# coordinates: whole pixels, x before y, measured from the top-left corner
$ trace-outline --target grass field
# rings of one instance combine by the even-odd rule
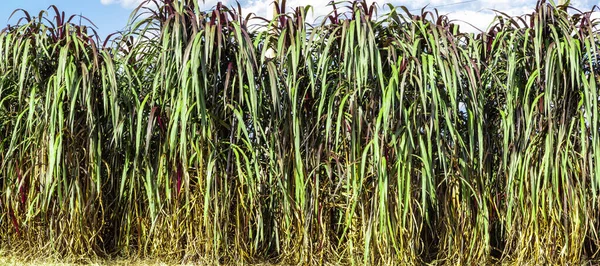
[[[216,264],[347,264],[390,265],[409,264],[466,265],[496,263],[529,264],[579,264],[599,259],[600,202],[599,21],[592,18],[592,13],[541,1],[531,13],[512,18],[500,12],[486,33],[463,33],[457,25],[430,9],[413,15],[405,8],[377,7],[362,1],[337,3],[321,25],[311,25],[304,21],[309,8],[287,9],[284,1],[278,2],[274,19],[253,18],[220,4],[205,12],[192,0],[152,0],[134,11],[128,30],[100,41],[87,20],[69,16],[52,7],[45,13],[16,12],[24,19],[0,32],[0,249],[6,252],[3,260],[51,258],[48,262],[157,261]]]

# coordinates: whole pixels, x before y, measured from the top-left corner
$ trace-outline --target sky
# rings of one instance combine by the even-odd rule
[[[28,11],[32,16],[38,14],[41,10],[45,10],[51,5],[55,5],[68,16],[72,14],[82,15],[89,19],[98,27],[97,31],[102,38],[113,32],[121,30],[126,26],[132,10],[144,0],[0,0],[0,29],[9,24],[15,24],[18,18],[22,17],[22,13],[17,12],[9,22],[9,17],[13,11],[20,8]],[[405,5],[412,13],[419,13],[420,9],[427,5],[430,9],[437,8],[440,14],[447,14],[451,19],[455,19],[460,24],[463,31],[477,31],[466,23],[470,23],[483,30],[489,25],[494,16],[493,10],[499,10],[510,15],[519,15],[532,12],[537,0],[412,0],[408,1],[402,0],[366,0],[370,3],[375,2],[380,6],[379,11],[380,15],[390,10],[382,5],[389,2],[395,6]],[[314,21],[332,10],[327,5],[328,0],[287,0],[287,8],[308,5],[313,5],[313,11],[307,18],[309,22]],[[264,17],[272,17],[272,0],[239,0],[245,14],[251,12]],[[573,6],[583,11],[590,10],[597,1],[591,0],[570,0]],[[206,0],[203,7],[207,10],[214,6],[219,0]],[[237,4],[235,0],[220,0],[228,6]],[[600,12],[595,12],[595,17],[600,17]]]

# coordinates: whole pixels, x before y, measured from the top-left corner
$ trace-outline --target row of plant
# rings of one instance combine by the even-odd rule
[[[69,259],[101,257],[153,257],[213,263],[384,264],[473,264],[495,262],[574,264],[597,258],[600,177],[598,23],[590,13],[540,1],[531,13],[512,18],[500,12],[486,33],[466,33],[444,15],[425,10],[416,16],[403,7],[369,5],[364,1],[331,4],[331,13],[316,27],[305,21],[310,7],[286,8],[285,1],[277,4],[273,20],[244,15],[241,8],[221,5],[204,12],[194,0],[148,0],[133,12],[129,29],[99,41],[91,23],[81,24],[78,16],[67,17],[54,7],[33,16],[23,10],[19,23],[0,32],[0,249],[21,253],[55,255]]]

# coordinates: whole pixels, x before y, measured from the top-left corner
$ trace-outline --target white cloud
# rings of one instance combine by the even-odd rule
[[[419,0],[413,0],[409,2],[400,0],[367,0],[368,4],[377,3],[379,8],[378,13],[380,15],[389,11],[385,3],[390,3],[395,6],[405,5],[412,13],[419,13],[424,6],[427,6],[427,10],[437,9],[440,15],[445,14],[461,26],[461,30],[466,31],[477,31],[469,23],[482,30],[486,30],[492,21],[495,15],[494,10],[498,10],[512,16],[531,13],[537,2],[533,0]],[[313,7],[307,16],[306,21],[310,23],[314,22],[328,14],[332,11],[332,7],[328,6],[329,0],[288,0],[286,7],[288,12],[295,7],[311,5]],[[272,18],[273,14],[273,0],[239,0],[242,6],[244,16],[251,13],[261,17]],[[140,4],[143,0],[99,0],[103,5],[118,4],[125,8],[133,8]],[[237,4],[235,0],[205,0],[201,5],[201,9],[207,10],[213,8],[218,2],[222,2],[225,6],[232,6],[237,9]],[[589,0],[571,0],[571,5],[583,11],[589,10],[596,2]],[[348,4],[343,2],[338,4],[338,8],[345,9]]]
[[[389,11],[388,7],[383,4],[390,3],[395,6],[405,5],[412,13],[419,13],[422,8],[427,6],[427,10],[437,9],[440,15],[445,14],[461,26],[461,31],[477,31],[474,27],[485,31],[496,15],[495,10],[503,12],[511,16],[521,15],[532,12],[536,5],[536,1],[530,0],[454,0],[450,1],[446,0],[413,0],[409,2],[398,0],[367,0],[369,4],[376,2],[379,8],[378,12],[380,15]],[[328,14],[332,11],[332,7],[328,6],[329,0],[288,0],[287,5],[288,11],[294,7],[310,5],[313,7],[311,13],[307,14],[306,22],[312,22]],[[261,17],[271,18],[273,13],[272,0],[249,0],[243,6],[245,14],[252,12]],[[571,5],[582,10],[590,10],[594,3],[592,0],[572,0]],[[346,3],[340,3],[337,8],[345,8]],[[206,0],[215,3],[219,0]]]
[[[464,10],[453,12],[448,14],[448,17],[455,23],[460,26],[460,31],[465,32],[472,32],[485,31],[489,27],[495,16],[494,12],[486,11],[481,11]]]
[[[466,0],[455,0],[451,1],[441,0],[412,0],[408,8],[416,11],[424,6],[428,4],[428,9],[434,8],[438,9],[439,14],[447,14],[450,19],[455,20],[457,24],[461,25],[461,31],[469,31],[473,32],[477,30],[467,23],[469,23],[481,30],[486,30],[496,15],[495,11],[499,11],[511,16],[516,16],[530,13],[534,10],[537,1],[531,0],[478,0],[474,1]],[[570,5],[583,11],[589,11],[596,2],[589,0],[571,0]],[[557,3],[561,0],[553,0]]]
[[[286,11],[289,12],[294,8],[304,6],[310,6],[312,7],[306,15],[305,21],[309,23],[317,23],[326,16],[330,14],[333,10],[332,6],[329,6],[329,0],[288,0],[286,3]],[[249,0],[247,4],[243,6],[244,16],[250,13],[253,13],[257,16],[267,18],[272,18],[274,13],[272,0],[264,1],[266,0]],[[367,0],[369,5],[374,2],[378,4],[380,10],[384,3],[390,0]],[[346,3],[337,4],[337,8],[342,11],[345,11]],[[397,2],[400,0],[392,0],[392,2]]]

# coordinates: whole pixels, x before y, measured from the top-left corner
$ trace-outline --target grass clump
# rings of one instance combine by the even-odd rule
[[[403,7],[379,8],[361,1],[331,4],[332,12],[316,27],[304,20],[311,7],[287,9],[284,1],[276,4],[276,18],[261,20],[220,4],[208,11],[201,11],[196,1],[151,0],[134,11],[129,29],[101,42],[93,30],[53,8],[32,18],[25,10],[18,25],[5,28],[0,35],[0,249],[38,252],[64,258],[159,258],[187,263],[201,260],[211,264],[261,263],[284,264],[464,264],[497,263],[572,264],[597,258],[600,175],[598,23],[590,14],[540,1],[531,13],[513,18],[500,13],[485,33],[465,33],[445,16],[426,10],[416,16]]]

